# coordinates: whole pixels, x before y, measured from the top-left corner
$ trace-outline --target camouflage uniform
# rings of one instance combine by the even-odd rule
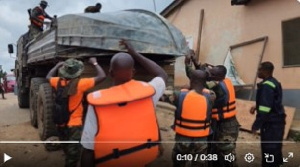
[[[187,164],[191,164],[188,166],[197,167],[207,167],[208,165],[207,161],[202,161],[199,156],[203,154],[207,155],[208,152],[207,137],[189,137],[183,136],[179,134],[176,134],[175,139],[176,142],[174,146],[172,154],[173,166],[176,167],[183,167]],[[178,107],[179,103],[179,97],[180,91],[174,91],[174,99],[173,104]],[[193,161],[182,160],[181,161],[179,157],[177,157],[179,153],[180,155],[181,156],[191,154],[192,154]],[[211,99],[215,99],[215,94],[212,90],[209,95],[210,99],[210,104],[213,104],[213,100]],[[198,156],[197,160],[195,160],[196,154],[198,154]]]
[[[208,140],[213,142],[209,144],[209,152],[214,154],[218,154],[218,161],[212,161],[212,166],[225,167],[235,167],[237,166],[236,161],[236,154],[235,150],[236,146],[236,141],[238,136],[239,128],[239,124],[236,118],[237,117],[234,117],[227,120],[219,121],[213,120],[212,123],[213,134],[210,139]],[[230,154],[230,153],[235,156],[235,161],[231,162],[227,161],[225,161],[224,156]]]
[[[212,125],[213,135],[209,137],[209,141],[212,141],[209,145],[209,152],[213,154],[218,154],[218,161],[213,161],[209,163],[209,166],[228,167],[233,167],[237,166],[236,161],[236,155],[235,151],[236,145],[236,141],[238,136],[239,130],[239,126],[240,126],[235,116],[231,118],[219,120],[219,121],[212,119]],[[213,82],[209,82],[208,81],[207,86],[216,93],[217,98],[215,102],[215,105],[219,105],[223,103],[221,98],[220,97],[224,96],[224,93],[218,84],[216,84]],[[227,161],[224,160],[224,156],[230,154],[230,153],[235,156],[235,161],[231,162]]]
[[[208,153],[213,154],[218,154],[218,161],[209,161],[209,166],[211,166],[216,167],[214,166],[223,167],[233,167],[237,166],[236,161],[236,155],[235,150],[236,146],[236,142],[238,135],[239,130],[239,126],[240,126],[235,116],[232,118],[218,121],[213,119],[212,118],[212,123],[211,125],[213,133],[213,135],[209,136],[208,139]],[[222,98],[225,94],[221,88],[216,82],[212,81],[211,82],[207,82],[206,87],[216,93],[216,99],[214,103],[215,106],[213,108],[217,105],[219,105],[223,103]],[[224,160],[224,156],[230,154],[230,153],[235,156],[235,161],[231,162],[227,161]],[[192,66],[185,65],[186,73],[186,75],[189,77],[192,70]],[[203,70],[205,68],[200,66],[199,68]]]
[[[38,36],[39,34],[43,32],[40,28],[34,25],[30,25],[29,28],[29,39],[32,40]]]
[[[78,162],[80,158],[81,149],[81,145],[78,143],[70,143],[66,144],[62,144],[62,147],[66,157],[65,160],[65,167],[76,167]],[[73,127],[69,127],[66,126],[62,127],[58,127],[58,132],[60,140],[61,141],[80,141],[82,132],[82,126]]]
[[[43,20],[39,19],[39,16],[42,16],[51,20],[53,19],[52,17],[48,15],[45,11],[46,10],[41,7],[43,6],[39,6],[35,7],[35,8],[31,10],[30,15],[31,25],[29,27],[30,36],[30,40],[34,39],[35,38],[41,33],[43,32],[43,28],[44,18]],[[36,25],[34,21],[34,20],[38,20],[43,23],[41,24],[43,25]],[[48,2],[45,2],[44,3],[46,3],[46,4],[43,5],[46,5],[47,7],[47,3]],[[42,3],[43,3],[43,2],[40,2]]]
[[[207,138],[195,138],[185,137],[178,134],[176,134],[175,138],[176,142],[174,146],[172,154],[173,166],[176,167],[186,167],[184,166],[188,163],[190,163],[190,166],[195,167],[206,167],[207,165],[207,161],[201,161],[199,157],[200,154],[203,154],[207,155]],[[194,156],[192,156],[193,158],[197,156],[195,155],[198,154],[198,157],[196,161],[193,159],[192,161],[182,160],[178,160],[181,159],[176,156],[179,154],[181,155],[179,156],[191,154]]]

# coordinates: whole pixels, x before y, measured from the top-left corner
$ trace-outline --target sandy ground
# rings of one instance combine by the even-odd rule
[[[26,141],[39,141],[38,131],[30,125],[29,118],[29,109],[19,109],[16,96],[12,94],[6,94],[7,100],[0,99],[0,167],[17,167],[21,166],[34,167],[61,167],[64,163],[64,156],[62,151],[47,152],[44,148],[43,144],[30,143],[8,144],[4,141],[17,141],[21,142]],[[239,166],[252,167],[260,166],[261,156],[260,149],[259,136],[255,136],[246,132],[240,131],[236,149],[237,155],[236,159],[237,159]],[[157,159],[151,166],[162,166],[166,167],[171,166],[171,155],[174,142],[174,133],[170,127],[173,122],[173,114],[164,110],[158,110],[157,115],[159,122],[162,138],[163,140],[164,152],[163,156]],[[289,167],[300,167],[300,143],[294,143],[290,140],[286,140],[283,146],[283,151],[284,157],[287,157],[289,152],[294,152],[294,157],[288,159],[288,163],[285,163],[284,166]],[[248,153],[252,153],[255,157],[254,161],[250,163],[245,162],[244,157]],[[10,155],[12,159],[3,164],[3,153]]]

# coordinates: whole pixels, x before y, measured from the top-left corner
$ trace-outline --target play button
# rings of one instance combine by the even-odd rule
[[[13,158],[5,153],[4,154],[4,163],[9,160]]]

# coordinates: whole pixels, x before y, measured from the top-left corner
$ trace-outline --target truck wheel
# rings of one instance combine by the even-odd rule
[[[28,91],[20,86],[18,86],[18,104],[20,108],[28,108],[29,106],[29,96]]]
[[[30,116],[31,124],[33,127],[37,127],[37,99],[39,88],[40,85],[47,82],[48,81],[44,78],[33,78],[31,79],[30,90],[30,95],[29,93],[30,99]]]
[[[53,124],[52,116],[53,104],[52,93],[52,89],[49,83],[44,83],[39,86],[39,88],[37,102],[37,112],[38,130],[41,140],[45,140],[50,137],[55,136],[57,136],[56,128],[54,122]]]

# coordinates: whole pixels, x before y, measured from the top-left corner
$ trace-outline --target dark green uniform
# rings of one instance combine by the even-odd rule
[[[217,120],[213,119],[212,122],[212,128],[214,132],[209,141],[213,141],[210,145],[210,149],[211,153],[217,153],[218,155],[218,161],[213,161],[213,166],[224,167],[232,167],[237,166],[236,162],[236,158],[234,162],[225,161],[225,155],[229,155],[230,154],[236,157],[236,152],[235,151],[236,145],[236,141],[238,137],[239,130],[239,126],[240,126],[235,116],[231,118]],[[219,105],[223,106],[222,105],[226,103],[226,99],[224,99],[225,94],[221,88],[218,84],[217,84],[210,88],[216,91],[216,95],[217,97],[213,108],[214,108]]]
[[[62,146],[62,148],[66,156],[65,161],[65,167],[76,167],[78,162],[80,158],[81,146],[79,143],[63,143]],[[80,141],[82,132],[82,126],[74,127],[69,127],[65,126],[63,127],[58,127],[58,134],[60,141]]]

